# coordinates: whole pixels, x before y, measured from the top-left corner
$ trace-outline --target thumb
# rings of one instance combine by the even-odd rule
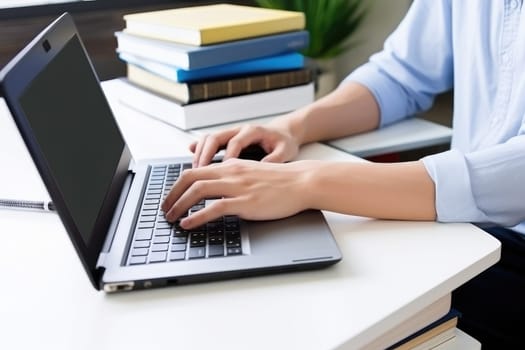
[[[279,146],[278,146],[271,152],[261,159],[261,162],[267,162],[280,163],[284,162],[288,160],[285,153],[285,147],[281,145]]]

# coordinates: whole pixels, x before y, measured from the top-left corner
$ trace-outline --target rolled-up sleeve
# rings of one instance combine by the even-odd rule
[[[513,226],[525,220],[525,187],[523,183],[525,171],[525,134],[510,139],[505,143],[482,150],[465,154],[455,150],[425,157],[423,161],[428,172],[435,184],[436,192],[436,208],[438,221],[445,222],[464,222],[489,223],[504,226]]]
[[[452,42],[450,28],[451,17],[449,1],[419,0],[413,3],[404,19],[395,31],[386,40],[383,50],[370,58],[369,62],[360,67],[346,77],[342,84],[350,82],[355,82],[365,86],[372,92],[380,108],[380,127],[387,125],[399,120],[430,108],[436,94],[451,89],[453,81]]]

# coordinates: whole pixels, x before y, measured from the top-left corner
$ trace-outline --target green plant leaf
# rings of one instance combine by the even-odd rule
[[[308,30],[310,35],[310,46],[302,53],[312,58],[329,58],[337,56],[354,44],[350,39],[357,31],[366,15],[367,11],[363,0],[255,0],[260,7],[304,12],[306,21],[306,30]]]

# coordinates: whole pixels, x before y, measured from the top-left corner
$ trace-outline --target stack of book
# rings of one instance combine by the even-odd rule
[[[435,349],[454,340],[456,332],[456,327],[460,314],[456,309],[451,309],[447,314],[435,321],[420,329],[411,335],[389,347],[385,350],[428,350]]]
[[[456,339],[458,318],[462,315],[456,310],[451,307],[451,294],[449,293],[427,307],[409,319],[399,323],[382,335],[363,347],[363,349],[409,350],[432,350],[453,348]]]
[[[139,13],[125,15],[126,29],[116,33],[118,45],[117,50],[119,57],[128,64],[127,83],[121,94],[123,103],[142,112],[185,130],[271,115],[281,114],[306,105],[314,100],[314,91],[312,73],[305,65],[305,58],[298,51],[308,45],[309,38],[303,13],[227,4],[218,4]]]

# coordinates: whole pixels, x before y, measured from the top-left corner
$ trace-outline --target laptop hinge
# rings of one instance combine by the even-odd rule
[[[106,257],[110,250],[117,230],[127,197],[131,188],[132,182],[134,176],[134,172],[128,172],[122,188],[122,191],[115,209],[115,213],[113,217],[110,225],[101,251],[98,258],[96,266],[97,268],[105,266],[105,261]]]
[[[128,170],[132,171],[135,168],[136,164],[136,163],[134,159],[135,158],[131,158],[131,159],[128,166]]]

